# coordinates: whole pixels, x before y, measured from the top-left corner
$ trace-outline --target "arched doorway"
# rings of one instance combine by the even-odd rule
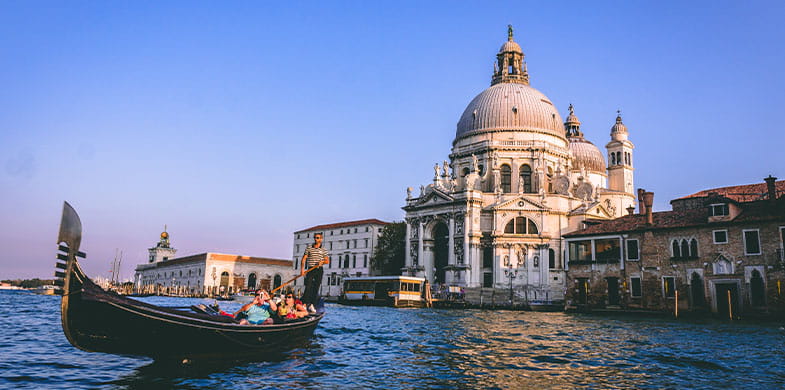
[[[251,273],[248,278],[247,288],[250,289],[255,289],[256,287],[256,282],[257,278],[255,273]]]
[[[750,283],[750,302],[753,307],[759,307],[765,305],[765,293],[763,279],[760,272],[757,270],[753,270],[751,274]]]
[[[281,284],[282,283],[281,276],[278,274],[276,274],[273,279],[273,289],[274,289],[278,288]]]
[[[704,288],[703,282],[701,276],[697,272],[693,272],[691,276],[690,283],[690,290],[692,301],[693,307],[705,307]]]
[[[445,268],[448,264],[448,247],[449,233],[448,228],[445,223],[439,222],[434,226],[433,230],[434,246],[433,250],[434,254],[434,266],[435,270],[434,277],[434,283],[446,283],[446,275]]]
[[[221,293],[225,293],[228,292],[229,282],[229,272],[225,271],[221,273],[220,280],[220,289],[219,289]]]

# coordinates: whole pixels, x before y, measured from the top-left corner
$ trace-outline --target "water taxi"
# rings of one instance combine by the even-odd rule
[[[424,293],[425,279],[417,277],[399,276],[370,276],[368,277],[352,277],[344,279],[343,293],[337,302],[348,305],[363,305],[405,307],[425,307]]]

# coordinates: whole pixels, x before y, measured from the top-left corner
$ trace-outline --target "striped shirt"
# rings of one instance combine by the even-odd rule
[[[328,252],[322,247],[316,248],[310,245],[306,249],[304,255],[308,257],[306,257],[306,268],[310,268],[317,265],[321,261],[328,257]]]

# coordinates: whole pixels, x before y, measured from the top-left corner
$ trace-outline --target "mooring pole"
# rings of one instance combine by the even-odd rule
[[[728,301],[729,309],[729,317],[731,321],[733,319],[732,312],[732,308],[731,291],[729,290],[727,290]]]
[[[679,292],[677,289],[675,292],[675,318],[678,318],[678,308]]]

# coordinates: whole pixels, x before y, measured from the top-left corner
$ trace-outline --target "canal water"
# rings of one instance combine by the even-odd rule
[[[73,348],[63,336],[59,316],[59,296],[38,296],[26,292],[0,291],[0,388],[61,389],[162,389],[355,388],[412,389],[435,388],[499,389],[550,388],[565,389],[648,388],[718,388],[785,389],[785,328],[779,323],[760,324],[711,320],[689,321],[655,318],[609,318],[574,314],[500,311],[364,308],[327,305],[328,313],[311,341],[300,348],[284,351],[263,361],[233,361],[229,359],[172,366],[142,358],[83,352]],[[207,300],[151,297],[148,302],[174,307]],[[235,310],[239,305],[230,303],[221,307]]]

